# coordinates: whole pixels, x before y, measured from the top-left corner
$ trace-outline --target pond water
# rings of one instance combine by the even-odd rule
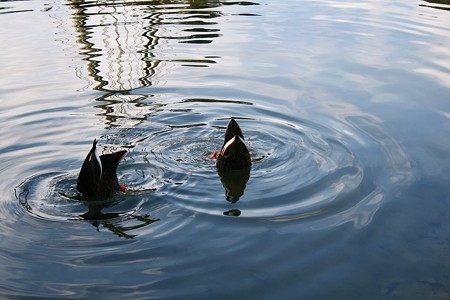
[[[0,1],[0,129],[2,140],[0,146],[0,296],[13,299],[48,298],[143,299],[153,298],[224,299],[446,299],[450,298],[450,50],[450,1],[327,1],[201,1]],[[88,202],[75,191],[80,166],[96,137],[101,154],[125,149],[129,152],[118,168],[119,181],[129,188],[105,200]],[[253,161],[252,170],[225,176],[217,172],[214,161],[205,159],[222,146],[226,125],[233,116],[244,130]]]

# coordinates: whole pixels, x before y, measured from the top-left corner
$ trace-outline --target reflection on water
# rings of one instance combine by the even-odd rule
[[[86,200],[85,197],[77,193],[75,189],[75,178],[69,178],[65,175],[49,173],[34,177],[19,185],[15,190],[15,195],[17,199],[27,212],[36,217],[49,220],[80,221],[86,221],[90,223],[98,229],[101,226],[116,235],[123,238],[133,238],[138,235],[127,233],[151,224],[159,220],[158,218],[154,219],[147,214],[140,214],[137,208],[124,203],[126,193],[119,193],[110,199],[98,201]],[[135,193],[131,191],[129,193]]]
[[[449,298],[448,276],[449,196],[449,86],[449,53],[447,3],[436,1],[282,1],[270,0],[260,3],[240,1],[70,1],[66,2],[0,1],[0,34],[5,42],[0,49],[0,72],[4,83],[0,89],[0,174],[0,295],[14,299],[43,298],[163,298],[324,299]],[[98,138],[104,152],[125,148],[129,153],[118,169],[119,181],[130,188],[103,202],[85,202],[76,191],[76,178],[92,138]],[[231,116],[242,121],[253,163],[251,171],[218,172],[213,161],[204,160],[223,144],[223,133]]]
[[[234,205],[244,194],[245,189],[248,181],[250,177],[250,173],[251,167],[240,170],[226,170],[218,169],[218,173],[221,182],[225,191],[225,199]],[[239,209],[233,208],[222,213],[227,216],[232,216],[236,217],[241,215],[241,211]]]
[[[149,1],[139,2],[133,1],[117,3],[90,1],[68,1],[73,11],[73,19],[79,36],[78,41],[83,46],[81,51],[88,65],[89,74],[95,82],[95,89],[106,91],[128,91],[141,87],[148,87],[158,80],[158,73],[168,71],[173,63],[191,67],[206,67],[217,62],[218,56],[192,52],[193,49],[202,50],[195,45],[209,44],[222,35],[215,19],[222,16],[222,12],[218,8],[222,5],[244,4],[239,2],[207,1]],[[176,44],[191,44],[181,47]],[[187,51],[183,51],[184,47],[191,48]],[[251,2],[245,4],[257,4]]]
[[[223,170],[219,169],[218,174],[225,190],[226,200],[232,203],[236,203],[243,195],[248,181],[250,177],[250,172],[251,168],[246,168],[241,170]]]
[[[423,1],[431,4],[418,4],[421,6],[433,8],[444,10],[450,10],[450,1],[448,0],[423,0]],[[435,5],[436,4],[438,5]]]
[[[152,219],[147,215],[142,215],[118,213],[117,212],[111,213],[104,213],[101,211],[109,206],[114,206],[114,203],[99,203],[87,202],[88,211],[81,215],[80,216],[81,220],[89,221],[94,226],[98,229],[100,225],[102,226],[114,234],[120,237],[128,239],[133,238],[137,236],[136,234],[128,234],[127,231],[132,231],[143,227],[151,224],[161,219]],[[129,225],[122,225],[130,220],[135,222],[137,224]]]
[[[160,85],[164,74],[169,73],[176,67],[186,68],[184,72],[190,72],[188,68],[208,67],[219,62],[221,57],[208,50],[207,46],[222,35],[217,19],[224,16],[220,6],[246,5],[258,5],[253,2],[236,2],[197,0],[189,1],[128,1],[117,3],[90,1],[69,1],[73,19],[78,36],[78,43],[82,46],[80,50],[87,64],[88,76],[81,76],[82,72],[77,72],[77,76],[89,82],[88,86],[105,93],[95,98],[99,103],[96,107],[104,111],[99,114],[104,116],[106,128],[122,127],[121,137],[127,129],[134,128],[144,120],[162,110],[165,103],[151,101],[148,94],[136,94],[139,88]]]

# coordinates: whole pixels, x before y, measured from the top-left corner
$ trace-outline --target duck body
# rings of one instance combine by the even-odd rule
[[[238,170],[248,168],[252,165],[250,154],[245,142],[242,131],[240,127],[236,121],[232,118],[229,123],[226,131],[225,136],[224,143],[221,150],[217,153],[216,160],[216,168],[224,170]]]
[[[119,191],[123,189],[119,184],[116,172],[119,162],[126,156],[127,152],[125,150],[99,156],[96,149],[97,141],[94,139],[92,147],[84,161],[79,174],[77,182],[77,190],[84,195],[97,198],[103,198],[108,196],[115,191]]]

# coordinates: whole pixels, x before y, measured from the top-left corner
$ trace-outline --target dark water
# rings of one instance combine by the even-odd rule
[[[207,299],[446,299],[450,298],[450,139],[450,3],[443,1],[206,1],[166,1],[1,1],[0,6],[0,131],[2,139],[0,150],[0,293],[3,298],[69,298],[124,299],[174,298]],[[87,202],[76,193],[77,174],[94,138],[98,138],[101,154],[123,149],[130,151],[119,167],[119,180],[130,189],[103,201]],[[222,177],[207,157],[222,145],[225,128],[231,117],[235,117],[244,131],[253,160],[252,170]]]

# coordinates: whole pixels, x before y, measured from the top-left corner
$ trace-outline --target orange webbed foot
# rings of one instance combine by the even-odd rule
[[[205,159],[207,160],[211,160],[216,158],[219,152],[219,150],[215,150],[215,152],[209,157]]]

